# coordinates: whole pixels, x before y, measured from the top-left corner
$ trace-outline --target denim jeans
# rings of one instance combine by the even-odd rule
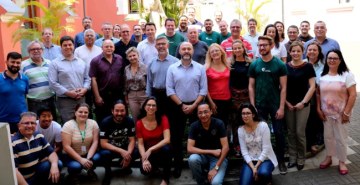
[[[70,157],[69,155],[65,154],[63,156],[64,162],[66,165],[68,169],[68,173],[72,175],[75,175],[80,173],[83,168],[82,164],[81,164],[77,161]],[[99,153],[95,153],[91,160],[93,162],[93,166],[92,169],[93,169],[100,164],[100,155]]]
[[[27,179],[26,180],[29,185],[36,184],[47,184],[50,170],[51,168],[51,164],[48,160],[44,160],[46,161],[41,162],[36,165],[36,169],[35,173],[31,178]],[[63,166],[61,161],[59,159],[58,164],[58,166],[60,173]]]
[[[209,183],[207,179],[207,175],[210,170],[214,168],[218,159],[217,157],[211,155],[195,154],[191,154],[189,158],[188,157],[189,168],[191,169],[193,176],[197,182],[198,185],[212,184],[213,185],[221,185],[223,182],[228,163],[228,159],[224,159],[216,175],[213,179],[212,182]]]
[[[99,153],[101,157],[101,162],[105,169],[105,172],[111,172],[111,164],[113,159],[118,158],[120,159],[119,164],[120,167],[123,167],[120,164],[120,163],[123,159],[123,157],[118,153],[116,153],[112,151],[104,149],[101,149],[99,152]],[[131,167],[135,160],[139,158],[139,152],[134,149],[133,153],[131,155],[132,159],[131,164],[126,168],[131,168]]]
[[[267,184],[271,181],[272,177],[272,171],[274,170],[274,166],[272,162],[269,160],[264,160],[258,168],[257,174],[258,176],[257,184]],[[240,173],[239,185],[250,185],[254,184],[254,181],[253,172],[249,165],[245,162],[244,163],[242,169]],[[253,164],[256,165],[256,161],[253,161]]]

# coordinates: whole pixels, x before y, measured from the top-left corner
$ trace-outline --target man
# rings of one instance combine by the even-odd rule
[[[283,122],[286,94],[287,72],[286,66],[281,60],[276,57],[273,57],[271,53],[271,48],[274,47],[274,42],[272,38],[268,36],[259,36],[258,46],[261,57],[250,64],[249,71],[249,96],[251,104],[256,107],[260,116],[265,120],[267,120],[270,114],[273,129],[275,134],[276,146],[275,151],[279,164],[279,168],[280,174],[286,174],[287,170],[284,159],[284,154],[285,140],[283,130]]]
[[[286,62],[290,62],[292,59],[292,57],[291,57],[289,49],[290,49],[290,45],[295,41],[298,41],[299,30],[297,26],[295,25],[290,25],[288,28],[287,33],[289,40],[285,45],[286,51],[287,51],[287,55]]]
[[[175,32],[175,20],[171,18],[167,18],[165,21],[165,25],[166,31],[165,33],[158,35],[161,36],[166,36],[169,42],[169,54],[173,56],[177,55],[176,54],[176,50],[180,44],[181,43],[185,41],[185,38],[179,34],[180,33]]]
[[[77,34],[76,33],[75,40],[75,48],[76,48],[85,44],[84,33],[87,29],[91,29],[92,27],[92,18],[87,16],[86,16],[82,19],[82,23],[84,30],[84,31]],[[96,34],[96,36],[95,40],[100,38],[98,34]]]
[[[130,39],[130,28],[127,24],[123,24],[122,26],[121,24],[121,31],[120,35],[122,39],[118,42],[115,45],[115,49],[114,53],[115,53],[121,56],[123,60],[124,64],[124,66],[126,66],[131,63],[129,61],[127,58],[126,53],[126,51],[131,47],[137,47],[138,43]]]
[[[61,54],[61,50],[60,46],[53,44],[52,41],[54,35],[52,29],[50,28],[45,28],[42,33],[42,38],[45,49],[43,53],[43,57],[46,59],[50,60],[50,61],[60,56]]]
[[[69,36],[63,36],[60,40],[62,55],[51,62],[48,73],[49,79],[50,88],[55,91],[57,98],[57,108],[61,115],[61,118],[64,123],[72,119],[74,115],[75,110],[74,109],[77,104],[86,102],[84,97],[90,86],[89,69],[89,65],[79,58],[75,57],[73,53],[74,51],[74,40]]]
[[[216,11],[215,11],[214,15],[216,24],[217,26],[217,28],[222,20],[223,16],[223,15],[222,11],[218,10]]]
[[[139,43],[137,47],[137,49],[139,52],[139,58],[140,62],[143,62],[147,67],[153,59],[157,57],[158,53],[155,46],[155,39],[156,27],[154,23],[150,22],[148,24],[147,22],[145,26],[147,38]]]
[[[27,100],[28,110],[33,112],[37,112],[38,108],[41,106],[48,106],[51,110],[52,116],[56,118],[55,95],[54,91],[51,90],[49,84],[48,71],[50,63],[48,59],[43,58],[43,49],[42,44],[38,41],[32,41],[27,45],[27,50],[29,54],[29,58],[21,63],[21,72],[28,77],[29,81],[29,92],[27,95]]]
[[[220,35],[220,41],[221,43],[225,40],[229,38],[231,35],[230,31],[229,33],[228,30],[228,25],[226,21],[225,20],[221,20],[223,21],[220,21],[219,25]]]
[[[188,27],[188,38],[190,43],[192,44],[194,52],[193,53],[192,60],[193,60],[203,65],[205,64],[206,54],[208,50],[208,45],[204,42],[199,40],[199,32],[198,32],[196,27],[192,25]],[[176,57],[181,60],[181,56],[179,51],[179,47],[178,46]]]
[[[144,19],[139,19],[139,22],[138,23],[141,27],[143,33],[147,32],[146,31],[145,24],[146,26],[147,21]]]
[[[258,39],[259,35],[257,31],[257,23],[256,19],[252,18],[251,17],[248,21],[248,32],[244,37],[244,39],[248,41],[251,45],[254,52],[255,53],[258,49],[257,45],[258,43]]]
[[[89,75],[92,81],[91,85],[95,101],[95,109],[96,119],[99,124],[103,119],[111,114],[111,109],[114,102],[119,99],[123,99],[124,82],[123,75],[124,67],[124,63],[121,56],[114,53],[115,48],[111,40],[105,40],[102,47],[103,52],[98,56],[93,59],[90,64],[90,70]]]
[[[225,174],[228,163],[228,161],[226,158],[229,148],[226,130],[225,126],[222,120],[215,118],[211,118],[212,112],[210,106],[206,103],[202,103],[198,105],[197,112],[199,120],[192,123],[189,132],[187,146],[187,150],[189,154],[191,154],[188,160],[189,166],[196,181],[198,185],[209,184],[222,184]]]
[[[326,36],[327,30],[327,28],[325,22],[321,21],[317,21],[314,26],[314,28],[315,38],[312,39],[308,41],[304,44],[304,48],[308,48],[307,47],[308,45],[314,41],[317,41],[321,46],[322,52],[325,57],[329,51],[335,49],[336,49],[340,50],[340,46],[338,42],[337,41]],[[305,58],[306,54],[306,49],[305,50],[303,58]]]
[[[221,45],[225,51],[227,55],[227,57],[231,57],[232,55],[232,42],[235,40],[241,40],[243,43],[245,48],[246,48],[248,56],[253,59],[254,53],[251,45],[248,41],[244,40],[242,36],[240,35],[242,27],[240,20],[236,19],[235,19],[231,22],[230,27],[231,33],[231,37],[230,37],[222,42]]]
[[[92,29],[88,29],[84,31],[84,34],[85,44],[75,49],[74,55],[79,58],[83,60],[86,64],[90,64],[91,60],[95,57],[102,53],[102,49],[94,44],[95,43],[96,35],[95,31]]]
[[[106,22],[102,24],[102,28],[101,29],[103,33],[103,37],[98,39],[95,41],[95,45],[98,45],[96,46],[101,47],[105,39],[106,40],[111,40],[114,44],[118,42],[120,40],[117,38],[113,37],[113,27],[111,23]]]
[[[111,171],[111,167],[112,159],[116,158],[120,158],[120,166],[124,173],[130,174],[132,172],[130,164],[135,158],[132,157],[135,146],[135,127],[133,119],[127,116],[127,108],[125,104],[122,100],[117,100],[114,104],[111,111],[112,115],[107,117],[101,122],[100,131],[100,144],[102,149],[104,149],[99,152],[104,160],[105,174],[102,185],[109,185],[112,177]]]
[[[138,43],[146,39],[147,37],[145,33],[144,31],[143,33],[141,26],[139,25],[134,25],[133,28],[133,33],[131,37],[131,40],[136,42]]]
[[[179,26],[177,30],[175,31],[184,37],[186,41],[188,38],[187,39],[188,25],[188,17],[185,15],[181,15],[179,19]]]
[[[54,150],[55,153],[61,153],[62,151],[62,144],[61,129],[61,125],[53,120],[53,118],[52,113],[50,108],[45,106],[43,106],[38,109],[37,113],[38,119],[36,122],[37,125],[35,130],[44,135],[45,140],[47,141]]]
[[[147,80],[146,93],[148,97],[152,96],[156,97],[158,104],[157,108],[159,112],[165,113],[168,117],[171,111],[167,108],[172,105],[171,100],[167,97],[166,92],[166,74],[168,69],[170,65],[176,63],[178,59],[168,54],[168,49],[169,45],[166,36],[160,36],[156,38],[156,44],[155,46],[158,52],[158,57],[154,58],[147,68]]]
[[[174,177],[177,178],[181,176],[183,158],[182,143],[187,118],[191,122],[196,121],[196,107],[204,98],[207,94],[207,80],[204,66],[192,60],[193,50],[191,43],[187,42],[183,42],[180,46],[180,50],[181,60],[170,66],[167,72],[166,81],[166,88],[167,94],[173,102],[173,106],[171,108],[173,113],[173,117],[170,117],[170,122],[171,142],[173,146],[174,158]]]
[[[309,34],[310,27],[310,23],[307,21],[305,20],[301,22],[300,26],[300,30],[301,32],[298,38],[300,40],[304,43],[303,44],[312,39],[314,38]]]
[[[38,132],[35,132],[36,124],[36,114],[32,112],[25,112],[21,114],[21,119],[18,124],[18,132],[11,136],[16,170],[16,174],[17,180],[19,184],[48,184],[49,181],[53,183],[57,183],[59,181],[60,175],[59,169],[62,169],[58,165],[58,158],[57,154],[53,150],[53,149],[45,139],[43,135]]]
[[[220,43],[220,35],[219,33],[212,30],[213,25],[213,21],[210,19],[206,19],[204,23],[205,27],[205,32],[201,32],[199,36],[199,40],[203,41],[204,42],[209,46],[213,43],[221,44]]]
[[[22,59],[22,55],[16,52],[11,52],[7,54],[6,62],[7,68],[4,72],[0,73],[0,100],[1,98],[0,105],[0,122],[5,122],[9,123],[10,128],[10,132],[13,133],[18,130],[17,124],[20,119],[19,115],[27,110],[26,100],[25,97],[28,92],[29,88],[29,81],[27,77],[19,72]]]
[[[203,27],[203,24],[199,21],[195,19],[196,16],[196,12],[195,7],[188,7],[187,10],[188,22],[189,20],[188,25],[195,25],[198,31],[201,32]]]

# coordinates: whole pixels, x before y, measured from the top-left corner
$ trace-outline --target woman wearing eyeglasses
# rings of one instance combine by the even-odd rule
[[[328,167],[332,164],[332,156],[336,156],[339,160],[339,166],[338,170],[341,175],[347,175],[348,170],[345,164],[347,153],[347,147],[348,127],[353,108],[356,98],[356,83],[353,74],[348,69],[342,54],[340,50],[332,50],[327,53],[326,60],[317,91],[317,109],[319,116],[324,122],[324,139],[326,151],[326,157],[320,164],[320,168],[324,169]]]
[[[139,119],[136,124],[136,134],[138,141],[138,148],[141,156],[141,160],[142,164],[140,168],[141,173],[145,175],[149,174],[155,170],[159,167],[163,167],[163,172],[161,185],[165,185],[169,184],[171,161],[170,150],[169,146],[170,142],[170,136],[169,123],[167,118],[165,115],[161,115],[157,110],[157,103],[155,97],[148,97],[145,101],[142,107]]]
[[[242,118],[240,122],[244,125],[238,129],[238,137],[244,162],[240,175],[239,185],[266,184],[272,181],[272,172],[278,164],[275,154],[272,148],[270,136],[270,130],[266,122],[260,120],[257,112],[254,106],[250,104],[242,104],[238,110]]]

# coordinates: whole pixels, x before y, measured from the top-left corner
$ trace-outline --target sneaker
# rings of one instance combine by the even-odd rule
[[[132,170],[129,166],[129,168],[125,168],[121,169],[121,174],[125,175],[129,175],[132,174]]]
[[[91,169],[87,171],[87,175],[90,180],[93,181],[97,181],[98,179],[97,174],[93,171],[95,170]]]
[[[102,185],[110,185],[111,183],[112,175],[109,174],[105,174],[104,178],[102,182]]]
[[[281,175],[283,175],[287,174],[287,168],[285,164],[285,162],[279,162],[279,166],[278,167]]]

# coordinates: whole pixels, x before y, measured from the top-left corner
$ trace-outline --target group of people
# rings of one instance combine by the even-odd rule
[[[356,83],[353,75],[347,67],[338,43],[333,39],[326,37],[326,23],[317,20],[314,27],[315,38],[309,35],[310,23],[306,21],[301,22],[300,29],[294,25],[288,26],[288,40],[284,35],[284,24],[278,21],[274,24],[267,25],[263,35],[257,34],[255,18],[248,20],[249,33],[245,37],[240,36],[242,23],[235,18],[230,24],[230,33],[227,24],[217,11],[215,20],[221,32],[212,31],[213,21],[207,18],[202,25],[192,14],[180,16],[179,29],[175,29],[175,20],[169,17],[165,21],[165,33],[156,36],[156,25],[150,22],[134,25],[134,35],[130,36],[130,27],[125,24],[112,26],[109,22],[102,25],[103,37],[99,37],[91,27],[91,17],[83,18],[84,31],[74,37],[62,36],[59,47],[51,43],[52,29],[46,28],[43,32],[43,42],[33,41],[28,44],[29,59],[22,61],[21,53],[11,52],[7,55],[7,69],[0,76],[0,121],[10,123],[17,176],[19,184],[35,184],[49,180],[55,183],[59,181],[61,166],[67,166],[70,183],[79,184],[78,174],[85,170],[90,179],[97,179],[95,167],[101,165],[105,167],[104,184],[110,184],[112,176],[111,168],[115,162],[124,174],[130,174],[133,161],[140,158],[141,163],[140,170],[144,175],[156,173],[162,167],[161,185],[169,184],[171,172],[176,179],[181,176],[184,154],[183,142],[184,134],[188,135],[186,151],[190,154],[188,163],[197,184],[222,184],[228,163],[227,158],[229,151],[236,150],[243,156],[244,164],[241,170],[239,184],[270,183],[272,172],[277,165],[281,174],[287,174],[287,168],[297,167],[298,171],[304,168],[307,149],[317,152],[319,144],[325,143],[326,157],[319,168],[328,168],[332,163],[332,156],[339,158],[339,173],[343,175],[349,173],[345,164],[347,129],[356,97]],[[287,129],[289,162],[285,165],[285,128]],[[276,138],[274,151],[270,137],[272,132]],[[116,29],[119,34],[117,39],[113,33]],[[55,121],[61,119],[62,126]],[[185,133],[188,123],[190,129]],[[232,133],[226,132],[229,127]]]

